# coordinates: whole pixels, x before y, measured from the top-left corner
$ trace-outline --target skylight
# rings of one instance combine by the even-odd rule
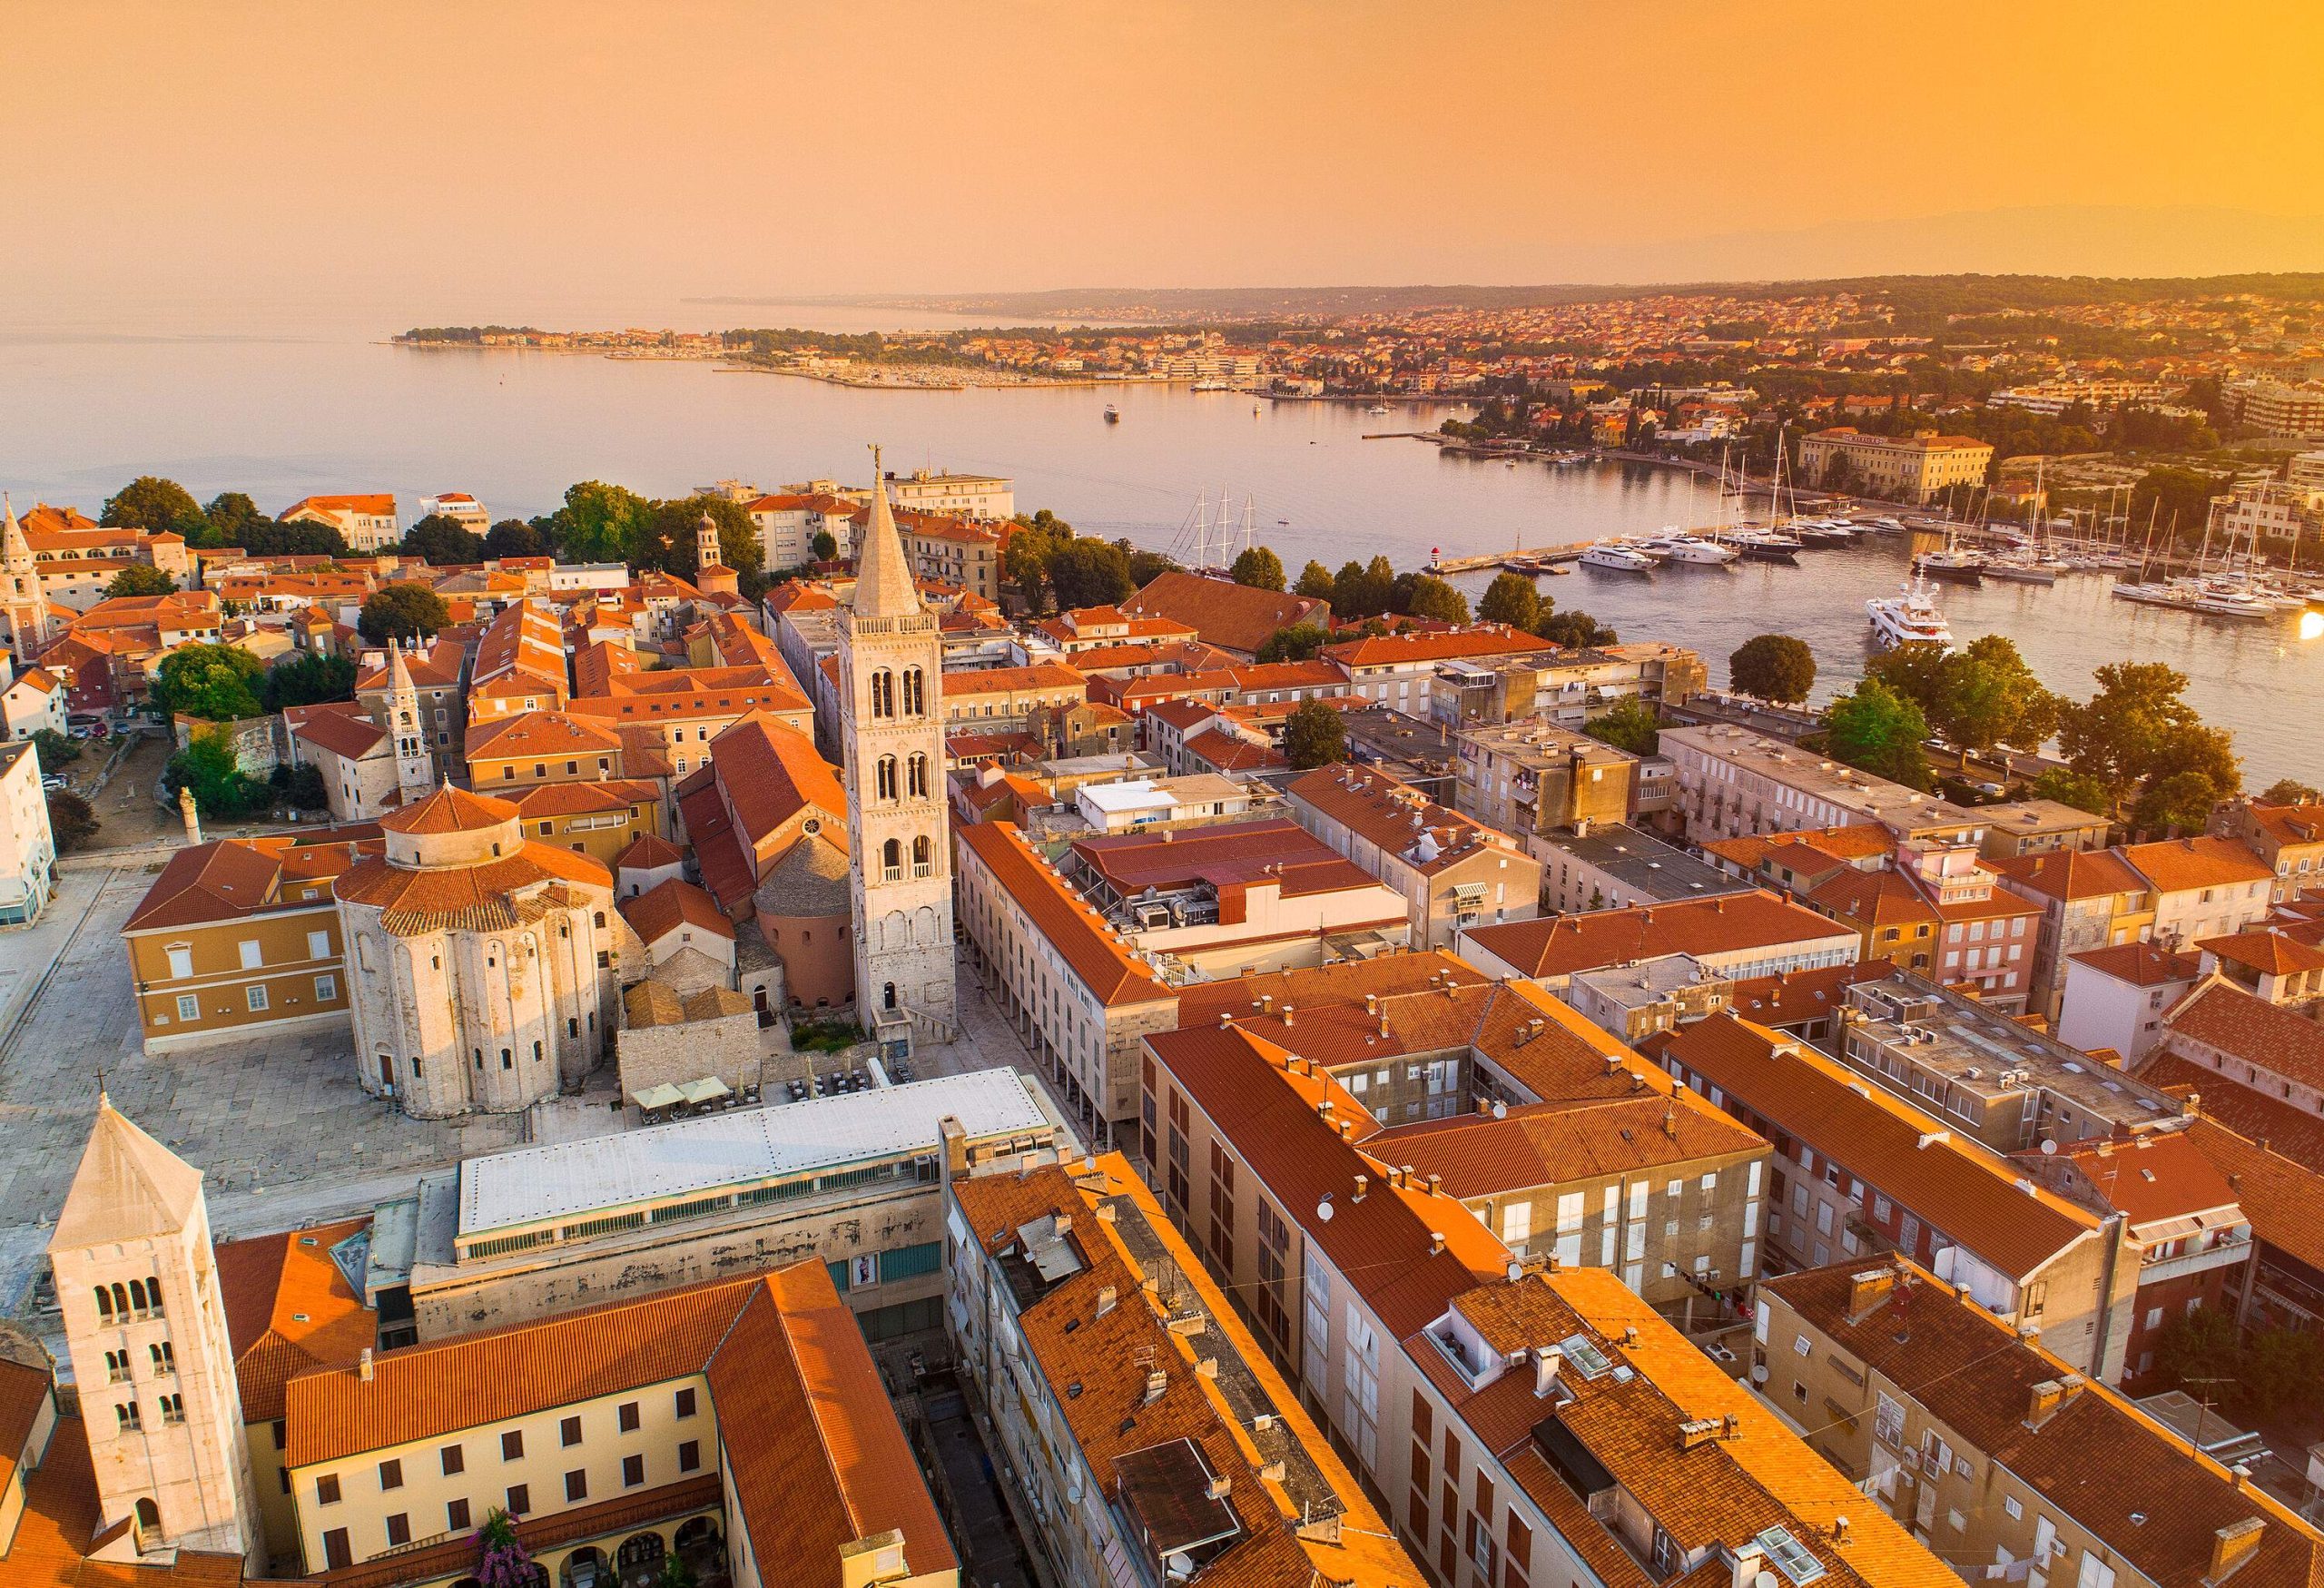
[[[1594,1379],[1609,1372],[1612,1365],[1610,1359],[1600,1348],[1586,1336],[1578,1333],[1559,1341],[1559,1347],[1564,1357],[1586,1380]]]
[[[1757,1541],[1766,1551],[1777,1567],[1796,1588],[1815,1581],[1826,1574],[1827,1568],[1784,1525],[1770,1526],[1757,1535]]]

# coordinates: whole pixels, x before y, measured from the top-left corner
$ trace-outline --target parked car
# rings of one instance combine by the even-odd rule
[[[42,779],[42,785],[44,792],[54,792],[70,789],[69,780],[60,774],[44,774]]]

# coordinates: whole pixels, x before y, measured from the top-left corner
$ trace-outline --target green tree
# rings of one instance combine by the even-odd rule
[[[697,1588],[696,1574],[679,1553],[674,1552],[665,1555],[654,1588]]]
[[[1068,539],[1053,550],[1047,560],[1047,576],[1060,608],[1068,610],[1118,603],[1132,595],[1137,587],[1130,576],[1128,553],[1117,545],[1090,538]]]
[[[1394,581],[1394,571],[1385,557],[1375,555],[1368,564],[1360,564],[1352,559],[1342,567],[1335,577],[1332,607],[1334,615],[1345,620],[1385,614],[1389,610]]]
[[[47,793],[45,800],[55,850],[60,853],[72,852],[84,846],[102,825],[88,800],[70,790],[61,789]]]
[[[347,557],[351,552],[342,534],[331,525],[310,520],[283,521],[261,518],[232,542],[252,556],[270,557],[316,556],[335,558]]]
[[[2043,771],[2031,783],[2030,793],[2033,798],[2055,801],[2092,814],[2103,815],[2111,814],[2111,798],[2104,785],[2095,779],[2065,768],[2053,767]]]
[[[106,598],[165,595],[175,592],[178,587],[174,579],[167,573],[148,564],[133,563],[121,569],[107,585],[104,591]]]
[[[172,798],[180,788],[192,788],[198,811],[206,817],[232,818],[247,814],[267,804],[268,786],[241,771],[231,746],[231,735],[222,730],[195,731],[185,748],[172,756],[164,768],[163,785]]]
[[[44,774],[53,773],[80,757],[83,752],[82,745],[68,735],[51,728],[43,728],[35,731],[32,737],[40,771]]]
[[[566,490],[563,506],[551,518],[554,537],[567,559],[577,562],[628,561],[633,547],[641,540],[652,506],[643,498],[623,487],[592,480],[576,483]]]
[[[1532,578],[1512,572],[1502,572],[1494,577],[1478,604],[1477,616],[1484,621],[1501,623],[1531,633],[1542,617],[1540,591]]]
[[[1655,711],[1636,697],[1626,697],[1600,715],[1585,723],[1583,732],[1592,737],[1640,756],[1656,755],[1659,745],[1659,725]]]
[[[206,547],[240,546],[249,550],[249,537],[261,527],[275,522],[259,510],[250,496],[241,491],[219,492],[201,512],[205,526],[197,544]]]
[[[2171,1317],[2154,1338],[2153,1373],[2172,1387],[2211,1379],[2240,1377],[2243,1352],[2240,1334],[2232,1317],[2221,1307],[2198,1307],[2194,1311]]]
[[[294,764],[280,764],[271,772],[269,782],[275,797],[281,802],[306,810],[327,809],[329,802],[328,788],[319,767],[304,762]]]
[[[1332,601],[1335,594],[1335,586],[1333,575],[1320,561],[1310,559],[1305,565],[1294,588],[1294,593],[1307,598]]]
[[[403,556],[418,557],[438,567],[468,564],[479,561],[483,554],[483,539],[456,519],[443,514],[431,514],[417,521],[405,535],[398,549]]]
[[[2324,1386],[2324,1341],[2304,1331],[2278,1328],[2258,1331],[2248,1341],[2236,1389],[2239,1408],[2257,1417],[2270,1417],[2290,1407],[2313,1408]]]
[[[357,675],[356,665],[349,658],[310,650],[274,666],[266,674],[261,690],[266,709],[278,712],[295,706],[352,699]]]
[[[1142,588],[1164,573],[1180,571],[1180,566],[1175,559],[1161,552],[1132,547],[1128,552],[1128,567],[1131,579],[1137,587]]]
[[[1924,641],[1902,645],[1875,658],[1868,670],[1905,698],[1918,705],[1934,729],[1958,747],[1965,770],[1970,755],[1989,755],[2003,744],[2026,751],[2037,750],[2056,728],[2063,703],[2040,683],[2009,638],[1987,634],[1958,651]]]
[[[2095,782],[2107,792],[2108,814],[2120,814],[2135,801],[2142,785],[2151,778],[2186,770],[2226,771],[2234,760],[2221,735],[2207,738],[2198,715],[2183,697],[2188,676],[2164,663],[2125,662],[2102,665],[2094,671],[2099,690],[2086,702],[2063,706],[2057,736],[2063,757],[2073,771]]]
[[[390,636],[407,642],[423,634],[436,634],[449,625],[450,614],[444,601],[425,585],[409,582],[386,584],[366,599],[359,612],[358,627],[362,636],[375,644],[384,644]]]
[[[2205,827],[2220,796],[2217,784],[2207,773],[2191,767],[2150,779],[2142,785],[2128,819],[2132,827],[2159,838],[2171,833],[2199,833]]]
[[[1920,791],[1931,784],[1924,744],[1930,730],[1918,705],[1900,696],[1877,678],[1866,677],[1849,694],[1834,702],[1824,715],[1828,751],[1833,757],[1866,772]]]
[[[483,538],[484,556],[493,558],[527,557],[551,554],[553,548],[543,532],[527,520],[512,518],[495,522]]]
[[[1787,635],[1764,633],[1751,638],[1729,656],[1730,686],[1746,695],[1776,703],[1796,705],[1805,702],[1813,687],[1817,674],[1814,654],[1805,642]]]
[[[1292,769],[1305,770],[1345,759],[1345,729],[1340,713],[1322,701],[1311,699],[1297,705],[1285,721],[1283,746]]]
[[[1236,557],[1229,574],[1235,583],[1246,587],[1279,592],[1285,588],[1285,574],[1280,559],[1269,547],[1252,545]]]
[[[2277,780],[2255,797],[2256,803],[2269,804],[2292,804],[2314,803],[2324,799],[2324,795],[2316,787],[2288,777]]]
[[[826,530],[816,530],[811,539],[810,546],[812,554],[817,561],[828,563],[837,558],[838,553],[838,545],[834,537]]]
[[[1271,635],[1256,654],[1256,659],[1262,664],[1286,661],[1305,661],[1314,658],[1331,639],[1325,630],[1315,624],[1300,624],[1279,628]]]
[[[1471,618],[1470,606],[1466,597],[1444,580],[1433,575],[1420,574],[1413,577],[1405,603],[1399,610],[1413,617],[1427,618],[1454,624],[1466,624]]]
[[[1619,644],[1617,631],[1601,625],[1585,611],[1547,612],[1535,631],[1539,636],[1554,644],[1577,650]]]
[[[261,715],[264,709],[256,690],[265,666],[256,656],[236,646],[195,643],[179,647],[162,657],[152,692],[153,703],[171,714],[217,723],[228,723]]]
[[[176,533],[193,541],[207,526],[201,509],[189,491],[172,480],[154,476],[140,476],[105,502],[98,522],[107,528],[141,528],[150,534]]]

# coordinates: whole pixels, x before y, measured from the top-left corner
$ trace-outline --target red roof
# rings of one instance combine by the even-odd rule
[[[669,878],[638,896],[622,900],[618,909],[649,947],[680,927],[698,928],[719,939],[732,941],[735,935],[734,927],[711,894],[702,888],[681,878]]]
[[[1466,935],[1479,946],[1531,977],[1556,976],[1673,953],[1725,954],[1831,939],[1852,931],[1820,914],[1762,891],[1470,928]]]

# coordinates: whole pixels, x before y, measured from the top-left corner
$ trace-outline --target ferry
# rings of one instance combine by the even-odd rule
[[[1614,542],[1599,542],[1585,550],[1580,559],[1581,566],[1610,571],[1637,573],[1651,573],[1655,561],[1641,550]]]
[[[1866,600],[1872,647],[1884,651],[1906,644],[1933,643],[1952,649],[1953,636],[1925,580],[1915,579],[1902,586],[1896,597]]]

